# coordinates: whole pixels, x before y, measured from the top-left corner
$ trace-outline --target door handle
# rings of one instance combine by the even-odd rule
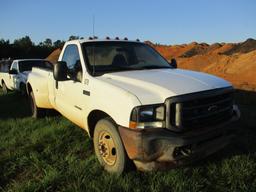
[[[89,96],[90,96],[90,92],[85,90],[83,90],[83,94]]]

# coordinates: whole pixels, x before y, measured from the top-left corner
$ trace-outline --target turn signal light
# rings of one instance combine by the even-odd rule
[[[129,128],[134,129],[138,128],[137,127],[137,122],[131,121],[130,120],[129,127]]]

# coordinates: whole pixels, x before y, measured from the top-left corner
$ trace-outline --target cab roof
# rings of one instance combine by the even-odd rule
[[[88,38],[84,39],[86,38],[80,39],[67,41],[67,43],[80,43],[80,44],[88,42],[114,42],[112,41],[117,42],[131,42],[142,43],[144,42],[140,42],[137,38],[137,40],[129,40],[126,38],[117,38],[119,37],[113,38],[108,38],[110,37],[102,38],[98,39],[97,37],[90,37]]]
[[[27,61],[42,61],[46,59],[16,59],[12,61],[14,62]]]

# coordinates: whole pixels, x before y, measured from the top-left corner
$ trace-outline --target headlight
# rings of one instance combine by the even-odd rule
[[[175,110],[175,126],[179,127],[180,125],[181,127],[181,113],[182,109],[181,111],[182,107],[182,104],[180,103],[176,103]]]
[[[182,126],[182,103],[172,103],[170,107],[170,123],[172,126],[177,128]]]
[[[130,128],[160,128],[164,127],[165,123],[165,106],[163,105],[151,105],[149,106],[142,106],[136,107],[132,110],[130,122]]]

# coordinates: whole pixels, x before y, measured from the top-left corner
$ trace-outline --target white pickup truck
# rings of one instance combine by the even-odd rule
[[[3,93],[5,94],[9,91],[7,90],[12,90],[21,91],[22,93],[26,93],[26,84],[28,73],[32,70],[32,66],[33,67],[52,68],[52,64],[48,61],[41,59],[17,59],[19,60],[14,60],[11,65],[10,70],[6,72],[0,72],[0,84],[2,88]]]
[[[238,119],[240,115],[239,110],[233,101],[233,88],[231,84],[220,78],[207,74],[178,69],[174,63],[169,63],[151,47],[143,42],[113,39],[90,39],[67,41],[60,55],[58,63],[54,65],[53,71],[34,68],[29,75],[27,85],[27,91],[31,98],[31,106],[33,117],[43,116],[45,109],[54,109],[86,131],[93,138],[95,153],[101,165],[109,172],[121,173],[127,169],[132,161],[139,170],[149,170],[162,169],[188,163],[205,157],[221,149],[231,140],[232,136],[228,130],[230,123]]]

